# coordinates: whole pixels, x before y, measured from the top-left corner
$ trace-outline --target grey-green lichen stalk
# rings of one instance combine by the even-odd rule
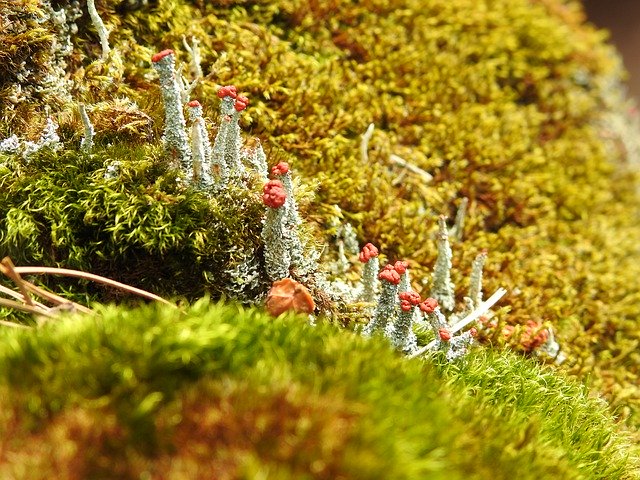
[[[454,286],[451,277],[450,272],[452,265],[452,250],[449,242],[448,231],[446,224],[446,217],[440,216],[438,220],[438,224],[439,228],[437,240],[437,247],[438,253],[436,262],[433,273],[433,283],[430,295],[437,300],[442,308],[448,311],[453,311],[455,305]]]
[[[190,180],[193,170],[191,154],[186,128],[186,123],[183,110],[180,87],[176,78],[175,65],[175,55],[173,50],[164,50],[152,56],[152,65],[159,75],[162,95],[165,112],[165,126],[163,138],[167,151],[180,162],[180,166]]]

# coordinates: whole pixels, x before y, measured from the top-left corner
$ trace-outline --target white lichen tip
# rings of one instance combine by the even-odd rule
[[[454,222],[454,225],[451,231],[451,235],[455,240],[461,241],[463,237],[464,231],[464,226],[469,199],[466,197],[464,197],[461,202],[458,208]]]
[[[199,41],[197,37],[193,36],[191,38],[191,45],[189,45],[185,36],[182,37],[184,49],[191,55],[190,70],[191,76],[194,81],[199,79],[203,77],[203,72],[201,66],[201,55],[199,45]]]
[[[482,284],[483,270],[487,257],[487,251],[483,250],[480,254],[477,255],[472,264],[472,269],[470,277],[470,281],[468,297],[471,301],[474,308],[482,302]]]
[[[256,171],[263,181],[267,182],[269,173],[268,169],[267,158],[259,139],[255,139],[256,145],[250,148],[245,147],[241,153],[243,159]]]
[[[108,41],[109,33],[104,24],[96,9],[94,0],[87,0],[87,7],[89,15],[93,25],[97,32],[100,40],[102,51],[102,60],[106,59],[110,51],[110,47]]]
[[[213,185],[213,180],[211,174],[212,167],[211,163],[212,157],[212,150],[203,116],[203,112],[201,104],[196,100],[192,100],[187,104],[189,109],[189,118],[192,123],[190,133],[193,167],[193,180],[199,187],[205,189]]]
[[[81,149],[86,152],[90,152],[93,146],[93,139],[95,131],[93,126],[88,115],[84,104],[80,102],[79,107],[79,111],[84,128],[84,135],[81,141]]]

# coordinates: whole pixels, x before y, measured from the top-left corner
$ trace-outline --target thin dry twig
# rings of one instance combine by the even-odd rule
[[[23,302],[24,302],[24,298],[21,294],[1,285],[0,286],[0,292],[10,296],[14,298]]]
[[[425,182],[429,182],[433,180],[433,176],[429,173],[421,168],[407,161],[395,154],[391,154],[388,159],[393,163],[409,171],[422,177]]]
[[[4,257],[0,263],[0,271],[11,279],[18,287],[23,297],[26,304],[33,307],[34,303],[29,294],[19,273],[15,271],[15,266],[9,257]]]
[[[21,294],[1,285],[0,286],[0,292],[10,296],[24,303],[24,298]],[[47,306],[36,300],[34,300],[35,307],[36,306],[42,308],[48,308]],[[24,283],[28,284],[28,281]]]
[[[161,297],[147,291],[118,282],[95,274],[69,269],[46,267],[16,267],[15,271],[21,274],[50,274],[66,276],[85,279],[104,284],[112,287],[118,289],[132,293],[148,299],[157,301],[171,306],[177,308],[175,305]]]
[[[42,315],[51,317],[55,316],[49,311],[49,307],[44,309],[27,305],[22,303],[7,299],[0,298],[0,305],[15,309],[36,315]]]
[[[483,315],[507,293],[507,290],[503,288],[499,288],[490,298],[483,302],[471,313],[450,327],[449,331],[453,334],[459,331]],[[427,345],[414,352],[413,354],[409,355],[409,358],[414,358],[419,356],[432,349],[437,344],[437,340],[434,340]]]
[[[51,292],[49,292],[29,282],[25,282],[25,287],[34,294],[39,296],[52,303],[57,306],[62,306],[64,305],[72,307],[75,309],[84,313],[91,313],[92,310],[82,305],[72,301],[59,296]]]
[[[360,149],[361,159],[364,164],[369,164],[368,150],[369,142],[374,132],[375,126],[373,123],[370,123],[365,133],[361,135],[361,140]]]
[[[66,310],[77,311],[84,313],[94,312],[89,308],[64,298],[41,288],[23,279],[20,274],[50,274],[67,276],[85,279],[110,286],[148,299],[158,301],[176,308],[179,308],[163,298],[151,293],[95,274],[74,270],[48,267],[16,267],[8,256],[0,262],[0,271],[12,280],[18,288],[19,292],[0,285],[0,292],[14,298],[15,300],[0,297],[0,305],[39,316],[41,321],[56,317],[60,311]],[[55,307],[50,307],[31,298],[30,293],[37,296],[53,304]],[[0,321],[0,325],[10,326],[20,328],[31,328],[22,325],[4,321]]]

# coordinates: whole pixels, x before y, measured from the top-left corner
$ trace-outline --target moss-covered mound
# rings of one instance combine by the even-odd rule
[[[273,319],[264,314],[202,301],[183,313],[165,306],[127,310],[111,307],[100,309],[98,317],[70,317],[33,331],[0,330],[0,475],[4,478],[127,479],[266,478],[289,479],[315,478],[390,479],[415,478],[451,479],[632,478],[634,463],[627,458],[629,439],[617,433],[605,404],[587,397],[585,389],[513,354],[500,356],[484,351],[458,367],[438,366],[438,359],[408,361],[393,353],[384,341],[367,341],[333,327],[308,327],[301,318]]]
[[[483,248],[489,249],[485,291],[507,287],[501,318],[515,326],[531,320],[553,324],[568,359],[563,366],[605,394],[618,418],[638,426],[640,359],[640,289],[640,233],[636,146],[626,128],[633,120],[619,88],[621,73],[616,55],[603,42],[603,34],[586,25],[579,4],[570,0],[372,0],[364,2],[312,1],[97,1],[97,7],[110,32],[111,53],[102,61],[99,39],[86,11],[77,19],[72,52],[50,54],[53,36],[62,45],[66,32],[41,3],[20,0],[25,13],[17,16],[14,2],[0,2],[0,14],[12,21],[17,33],[3,48],[4,67],[16,83],[27,50],[33,93],[44,89],[44,72],[56,74],[64,63],[68,77],[47,94],[16,98],[7,90],[0,91],[0,133],[36,140],[49,114],[58,121],[65,150],[28,159],[0,156],[0,255],[10,253],[20,263],[44,263],[85,268],[161,292],[195,296],[207,289],[215,296],[237,292],[250,297],[264,292],[260,271],[254,284],[229,286],[246,272],[257,273],[251,258],[260,258],[259,226],[264,214],[251,187],[227,201],[176,186],[160,147],[163,118],[159,87],[149,61],[154,52],[171,47],[186,66],[189,61],[182,37],[199,39],[205,76],[194,92],[213,126],[217,120],[217,86],[233,83],[252,100],[242,120],[245,130],[260,138],[271,162],[288,159],[303,189],[302,212],[318,242],[327,242],[335,216],[354,225],[361,241],[374,241],[390,257],[411,260],[416,289],[428,292],[428,274],[435,260],[433,236],[437,214],[453,214],[464,196],[471,200],[463,241],[454,245],[454,283],[463,286],[473,257]],[[71,99],[84,102],[97,129],[95,151],[89,156],[77,152],[83,129]],[[366,163],[359,153],[360,137],[370,123],[376,124]],[[19,35],[35,20],[52,36]],[[117,160],[123,175],[115,182],[103,173]],[[395,157],[434,176],[430,183],[414,168],[400,167]],[[54,9],[66,7],[70,19],[76,16],[68,1],[54,1]],[[66,95],[50,96],[62,85]]]
[[[100,155],[88,155],[75,151],[67,151],[61,154],[45,151],[36,154],[25,163],[13,161],[0,167],[0,182],[5,186],[0,193],[0,204],[7,206],[5,217],[0,220],[2,251],[19,264],[30,263],[59,264],[108,276],[168,295],[200,296],[206,291],[214,295],[248,296],[266,282],[263,278],[244,279],[232,277],[233,268],[247,262],[246,252],[257,253],[263,213],[258,197],[248,189],[230,188],[212,198],[194,189],[183,189],[176,180],[177,172],[168,169],[161,147],[148,146],[128,149],[108,148]],[[104,157],[113,153],[128,158],[113,177],[108,175]],[[94,292],[103,300],[114,292],[99,290]]]

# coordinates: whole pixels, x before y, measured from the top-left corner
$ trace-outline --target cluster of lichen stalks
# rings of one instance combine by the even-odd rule
[[[298,276],[315,270],[314,262],[305,257],[298,231],[301,222],[293,192],[293,184],[289,165],[282,161],[272,168],[269,180],[265,154],[260,144],[252,150],[243,149],[238,117],[249,103],[248,98],[237,93],[237,89],[232,85],[221,87],[217,94],[221,101],[221,120],[212,148],[205,126],[200,103],[196,100],[187,101],[191,123],[189,135],[184,115],[185,89],[177,80],[173,50],[165,50],[152,56],[152,64],[159,74],[165,113],[165,126],[163,138],[167,152],[178,161],[189,183],[206,191],[214,192],[232,182],[240,184],[246,173],[243,161],[251,165],[265,182],[262,197],[267,213],[261,235],[264,245],[265,270],[269,278],[274,282],[267,299],[267,307],[274,315],[290,309],[312,314],[315,305],[309,292],[304,286],[290,279],[291,268],[295,268]],[[379,270],[378,249],[369,242],[360,253],[359,258],[364,264],[360,300],[376,305],[370,320],[362,332],[366,337],[380,332],[388,337],[395,348],[410,356],[418,355],[428,350],[442,350],[450,361],[463,355],[478,331],[474,328],[455,335],[476,320],[484,320],[483,329],[495,328],[484,315],[507,292],[500,288],[488,301],[482,302],[482,270],[487,253],[481,253],[474,262],[469,293],[464,311],[460,315],[451,314],[448,321],[441,309],[451,313],[455,306],[454,288],[450,274],[452,257],[445,217],[439,219],[438,256],[434,270],[431,297],[423,301],[418,293],[411,290],[407,263],[400,260]],[[419,349],[414,331],[415,324],[431,326],[436,340]],[[550,335],[537,335],[535,346],[544,349],[558,349]],[[382,283],[381,293],[377,294],[377,279]]]
[[[486,301],[482,302],[482,272],[487,252],[479,254],[473,264],[469,294],[465,299],[466,305],[465,310],[458,315],[451,314],[448,321],[442,310],[451,312],[455,306],[454,295],[454,287],[450,277],[451,253],[445,220],[442,216],[439,223],[440,229],[438,240],[438,260],[434,269],[432,286],[429,298],[422,300],[419,294],[411,289],[409,275],[409,264],[404,261],[397,261],[379,269],[378,250],[372,243],[367,243],[359,253],[359,259],[363,264],[362,282],[358,294],[359,300],[376,306],[372,315],[362,332],[366,337],[381,333],[389,339],[394,348],[410,356],[417,356],[429,350],[439,350],[444,352],[448,360],[453,360],[465,354],[477,333],[476,327],[459,334],[467,326],[484,316],[495,303],[507,292],[501,288]],[[431,328],[436,338],[426,346],[419,348],[414,330],[415,325]],[[378,288],[380,293],[376,295]]]
[[[293,184],[289,165],[282,161],[272,168],[270,180],[265,154],[260,143],[254,148],[243,147],[239,124],[240,115],[248,106],[249,100],[230,85],[219,88],[221,118],[213,145],[209,140],[200,102],[188,98],[190,91],[179,79],[175,66],[175,56],[173,50],[164,50],[152,56],[152,65],[159,75],[165,115],[163,140],[167,153],[179,166],[187,183],[208,194],[214,195],[231,184],[246,188],[249,172],[245,166],[250,166],[264,183],[262,199],[267,211],[262,230],[264,269],[273,284],[267,300],[267,308],[276,315],[288,309],[312,314],[316,305],[306,287],[289,278],[294,268],[297,277],[316,271],[314,255],[305,254],[298,233],[301,222],[293,192]],[[418,355],[427,350],[443,350],[449,360],[464,355],[477,332],[475,328],[456,335],[473,322],[486,319],[485,314],[506,293],[502,288],[483,303],[481,290],[482,270],[487,253],[480,254],[474,261],[470,289],[463,312],[457,315],[451,313],[455,307],[454,289],[450,274],[452,257],[445,217],[439,220],[438,255],[433,274],[433,284],[429,298],[422,300],[419,294],[411,290],[407,262],[398,261],[380,271],[377,248],[368,243],[360,253],[360,260],[364,265],[361,288],[357,295],[361,300],[375,306],[369,322],[361,332],[368,337],[379,332],[388,337],[395,348],[410,356]],[[431,327],[436,339],[420,349],[413,329]],[[81,148],[91,150],[94,129],[81,105],[81,115],[86,129]],[[551,337],[536,332],[537,336],[532,342],[533,347],[557,348]],[[483,328],[489,330],[498,326],[485,320]],[[188,109],[190,123],[189,128],[183,111]],[[382,290],[378,296],[379,279]],[[448,321],[443,310],[450,313]]]
[[[177,80],[174,51],[165,50],[152,56],[152,64],[159,74],[165,113],[164,144],[170,155],[178,160],[188,182],[202,189],[212,191],[225,187],[232,181],[239,184],[246,173],[243,160],[250,165],[266,183],[263,189],[263,202],[268,209],[262,233],[264,245],[265,271],[273,282],[289,277],[291,268],[296,268],[300,275],[311,269],[311,262],[305,261],[302,245],[297,233],[300,220],[296,203],[293,194],[293,184],[289,165],[282,161],[271,169],[272,179],[268,180],[266,157],[260,143],[253,149],[242,148],[238,115],[250,104],[246,96],[238,95],[236,87],[232,85],[221,87],[217,94],[221,101],[221,121],[212,147],[209,141],[202,114],[202,107],[196,99],[187,102],[191,123],[191,132],[188,136],[183,109],[184,91]]]
[[[221,100],[221,121],[213,147],[210,143],[202,115],[202,107],[197,100],[187,101],[191,123],[190,132],[188,135],[183,108],[188,92],[179,83],[175,67],[175,53],[168,48],[152,56],[152,65],[159,75],[165,115],[165,125],[163,138],[165,146],[170,155],[178,161],[189,182],[205,189],[216,186],[223,187],[232,179],[240,179],[245,171],[241,159],[245,155],[251,164],[260,164],[259,173],[264,175],[266,171],[264,153],[259,145],[251,151],[243,150],[238,122],[240,113],[246,108],[249,102],[248,98],[238,94],[235,86],[227,86],[219,89],[218,96]]]

